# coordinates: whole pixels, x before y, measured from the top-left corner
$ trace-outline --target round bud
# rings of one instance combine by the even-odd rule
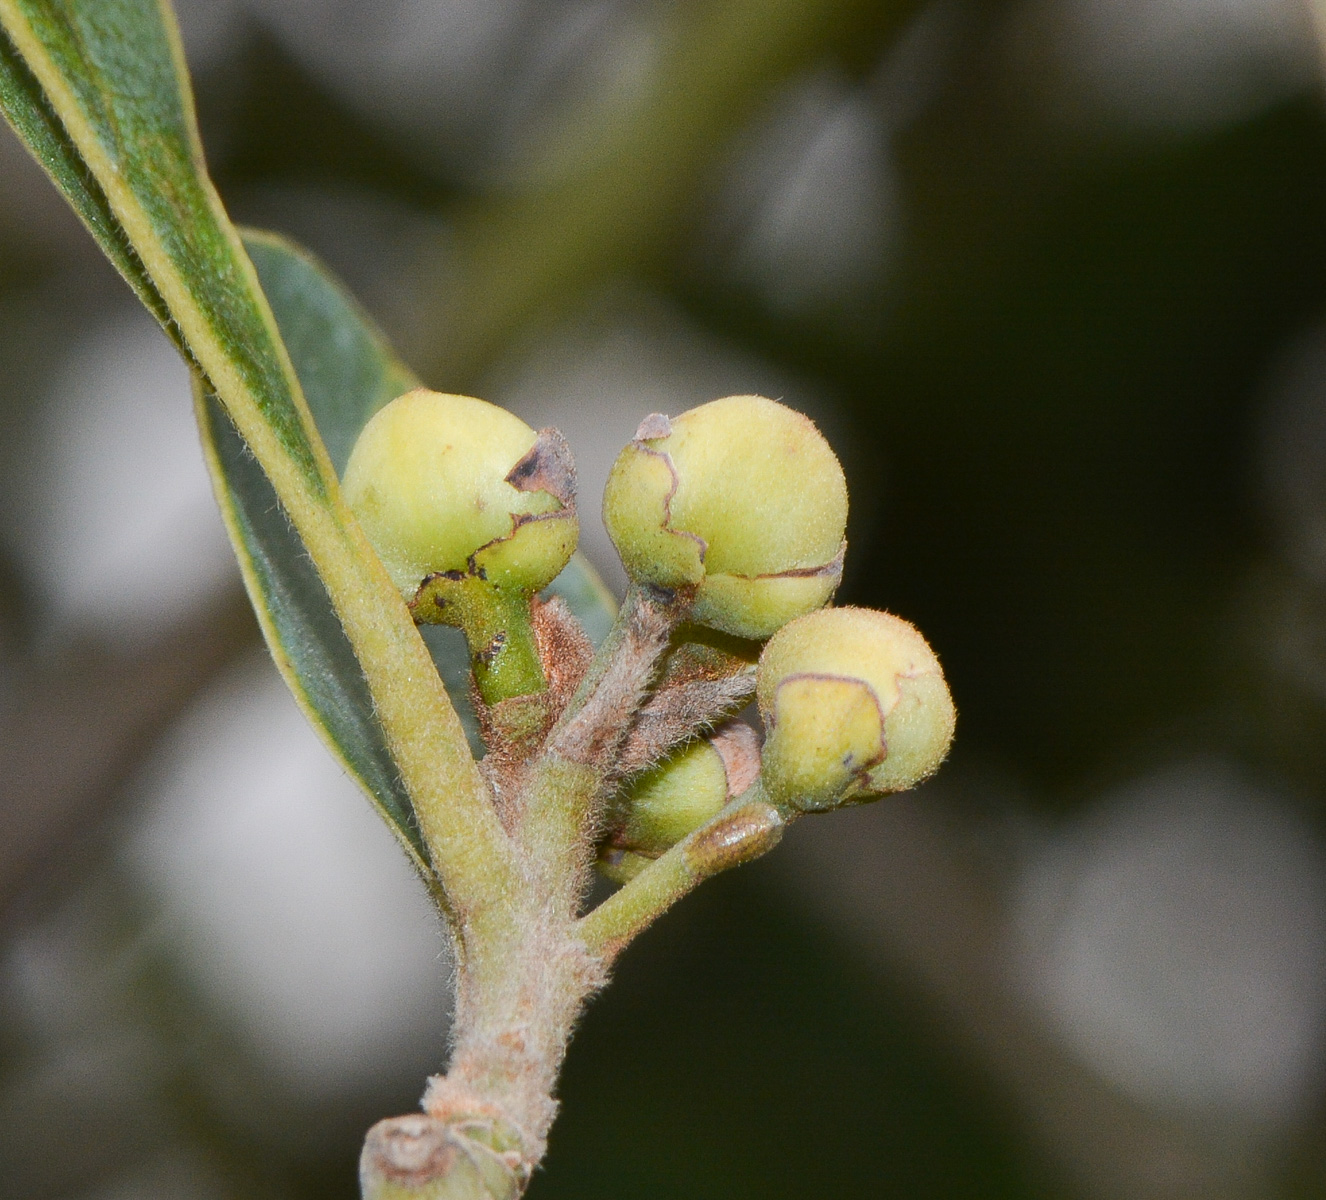
[[[625,821],[621,834],[613,840],[621,847],[648,856],[657,856],[721,811],[728,797],[728,780],[724,762],[718,751],[709,741],[697,739],[641,775],[631,784],[624,800]]]
[[[754,729],[738,721],[729,721],[703,739],[691,741],[631,781],[614,806],[613,828],[599,860],[599,871],[617,882],[628,882],[654,859],[715,818],[730,799],[745,792],[759,775],[759,748]]]
[[[532,593],[549,584],[565,566],[575,548],[578,531],[573,498],[573,474],[564,444],[554,430],[538,434],[513,414],[483,400],[416,389],[392,401],[371,418],[359,436],[344,473],[343,488],[347,500],[393,580],[409,602],[427,577],[441,573],[476,575],[500,587]]]
[[[691,619],[743,638],[766,638],[790,619],[826,604],[840,580],[848,495],[842,469],[827,442],[808,418],[783,405],[759,396],[735,396],[705,404],[672,420],[658,415],[648,417],[616,461],[604,494],[604,521],[632,581],[670,589],[695,589]]]
[[[921,634],[911,624],[887,613],[851,607],[820,610],[789,623],[770,640],[761,657],[757,675],[757,697],[767,733],[763,754],[762,779],[771,798],[783,807],[807,811],[825,810],[849,801],[910,788],[934,772],[945,757],[953,735],[955,712],[938,660]]]

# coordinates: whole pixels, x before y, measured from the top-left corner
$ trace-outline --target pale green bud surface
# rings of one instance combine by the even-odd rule
[[[604,521],[632,580],[669,589],[695,588],[691,619],[741,637],[763,639],[791,619],[827,603],[840,580],[848,495],[842,469],[827,442],[807,416],[760,396],[735,396],[702,405],[675,418],[649,417],[615,463],[604,494]]]
[[[646,855],[660,854],[717,814],[728,799],[728,779],[722,757],[710,742],[698,739],[642,774],[630,787],[626,800],[626,820],[619,844]]]
[[[786,808],[815,811],[913,786],[937,770],[948,751],[955,723],[954,707],[937,658],[921,634],[905,620],[874,610],[846,607],[819,610],[789,623],[771,639],[762,654],[757,675],[757,697],[767,733],[761,775],[770,797]]]
[[[519,489],[506,478],[535,445],[537,434],[515,415],[482,400],[418,389],[391,401],[366,424],[352,452],[343,477],[344,495],[403,597],[411,601],[425,578],[441,572],[470,572],[476,553],[484,575],[496,585],[532,592],[549,584],[566,564],[575,547],[578,530],[573,507],[557,520],[525,520],[563,512],[564,504],[548,491]]]

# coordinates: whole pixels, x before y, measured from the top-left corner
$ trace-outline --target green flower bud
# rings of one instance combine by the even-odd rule
[[[938,660],[921,634],[909,623],[886,613],[854,607],[824,609],[790,622],[769,641],[761,657],[757,675],[757,697],[767,733],[761,775],[770,798],[785,808],[813,812],[913,786],[934,772],[945,757],[953,735],[955,712]]]
[[[621,883],[636,875],[650,861],[717,816],[729,799],[745,791],[759,773],[759,751],[754,731],[747,725],[732,721],[709,738],[692,741],[634,779],[616,803],[616,828],[600,861],[600,870]]]
[[[840,580],[847,510],[846,480],[831,448],[808,417],[759,396],[735,396],[705,404],[672,420],[656,414],[646,419],[615,464],[604,493],[604,521],[632,581],[672,590],[694,589],[691,619],[740,637],[764,639],[791,619],[826,604]]]
[[[366,424],[351,454],[343,478],[344,495],[403,597],[412,602],[427,577],[446,574],[476,576],[504,589],[532,594],[553,581],[574,552],[578,534],[573,495],[574,476],[564,444],[554,430],[538,434],[513,414],[481,400],[418,389],[391,401]]]
[[[625,800],[626,820],[618,844],[648,856],[660,854],[718,813],[728,799],[728,784],[724,763],[718,752],[708,741],[697,739],[640,776],[632,784]]]

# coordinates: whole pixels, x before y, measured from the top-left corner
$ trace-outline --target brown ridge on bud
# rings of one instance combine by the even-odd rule
[[[568,444],[560,431],[554,428],[543,428],[538,431],[534,445],[506,476],[505,481],[521,492],[545,492],[557,498],[565,506],[574,508],[577,482],[574,460]]]
[[[819,811],[913,786],[935,771],[946,756],[954,730],[955,710],[937,658],[923,636],[910,623],[889,614],[860,607],[822,609],[787,624],[766,646],[759,665],[757,694],[767,734],[761,772],[768,795],[790,811]]]
[[[642,422],[636,437],[620,454],[604,491],[604,522],[634,583],[674,589],[693,589],[691,620],[745,638],[765,639],[785,622],[828,602],[841,576],[847,506],[846,480],[830,447],[808,417],[759,396],[734,396],[699,406],[672,420],[653,413]]]
[[[579,528],[574,503],[575,474],[569,448],[557,430],[533,431],[516,416],[478,399],[417,389],[397,398],[374,415],[360,434],[345,469],[343,483],[346,498],[406,601],[417,600],[422,581],[429,577],[439,584],[460,575],[477,575],[498,586],[538,591],[555,577],[573,552]],[[416,606],[428,614],[427,603]]]

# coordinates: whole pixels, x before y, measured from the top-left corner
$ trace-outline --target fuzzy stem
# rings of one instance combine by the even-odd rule
[[[706,878],[762,855],[780,841],[786,820],[766,798],[759,780],[729,804],[715,817],[666,852],[596,908],[577,922],[574,928],[590,953],[608,964],[648,925]]]
[[[451,1060],[446,1074],[429,1080],[422,1112],[381,1122],[368,1134],[361,1162],[363,1200],[515,1200],[545,1152],[547,1134],[556,1111],[554,1089],[573,1026],[588,998],[605,980],[603,964],[573,932],[572,925],[526,889],[523,901],[513,907],[506,937],[481,937],[459,964]]]
[[[552,1096],[571,1030],[585,1002],[604,980],[604,962],[577,933],[574,914],[589,867],[594,805],[610,775],[617,750],[681,614],[687,598],[632,587],[611,632],[532,767],[517,836],[523,871],[499,922],[460,923],[453,1055],[446,1074],[430,1081],[422,1114],[381,1123],[367,1139],[361,1168],[365,1200],[502,1200],[518,1195],[541,1156],[556,1107]],[[492,1153],[507,1157],[495,1167]]]
[[[578,902],[590,862],[590,835],[604,789],[616,766],[616,752],[627,733],[674,628],[684,614],[688,597],[633,585],[628,590],[613,627],[582,682],[550,734],[545,749],[534,766],[517,839],[528,852],[537,877],[552,885],[560,910],[568,917]]]
[[[575,742],[596,741],[594,734],[615,733],[622,737],[626,730],[602,731],[597,728],[606,717],[605,706],[617,712],[627,694],[636,702],[650,682],[656,661],[668,644],[669,635],[684,616],[690,596],[631,583],[626,593],[611,629],[553,731],[550,741],[568,748]],[[613,741],[608,749],[614,749],[617,743]]]

